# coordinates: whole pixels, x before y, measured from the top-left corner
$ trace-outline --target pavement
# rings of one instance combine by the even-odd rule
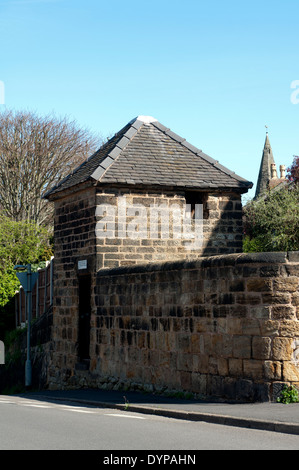
[[[262,403],[233,403],[214,401],[184,400],[160,395],[140,393],[139,392],[109,391],[97,389],[78,389],[80,390],[29,391],[21,395],[30,399],[78,403],[88,406],[101,407],[162,416],[172,418],[196,421],[201,421],[218,424],[293,434],[299,434],[299,403],[284,404],[268,402]]]

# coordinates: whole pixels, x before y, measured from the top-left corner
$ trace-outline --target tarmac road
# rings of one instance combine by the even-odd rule
[[[41,391],[27,394],[28,397],[53,399],[58,401],[68,399],[83,404],[90,404],[118,409],[126,409],[126,399],[131,411],[183,419],[221,424],[294,434],[299,434],[299,402],[289,405],[274,403],[230,403],[217,400],[204,401],[196,400],[184,400],[160,395],[137,392],[109,391],[97,389],[80,389],[73,390]]]
[[[169,418],[153,414],[135,413],[129,409],[125,411],[111,408],[106,408],[65,400],[58,400],[19,396],[8,396],[0,395],[0,450],[95,450],[110,451],[117,450],[132,451],[137,450],[186,451],[197,450],[299,450],[299,435],[221,425],[198,421]]]

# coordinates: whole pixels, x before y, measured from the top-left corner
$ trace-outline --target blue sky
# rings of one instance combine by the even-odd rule
[[[269,126],[269,135],[276,163],[290,165],[294,155],[299,153],[298,131],[299,105],[291,102],[291,95],[297,92],[291,88],[292,82],[299,80],[299,57],[298,36],[299,0],[252,0],[248,2],[216,0],[209,2],[198,0],[108,0],[0,0],[0,80],[5,88],[5,100],[0,109],[28,109],[43,115],[53,112],[58,116],[66,116],[104,137],[113,134],[137,115],[151,115],[231,170],[256,184],[265,137],[265,125]],[[247,195],[254,197],[255,187]]]

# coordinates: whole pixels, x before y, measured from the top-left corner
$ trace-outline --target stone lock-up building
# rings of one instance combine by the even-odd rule
[[[298,277],[295,273],[299,261],[285,254],[269,257],[242,255],[242,214],[241,195],[253,187],[251,183],[232,172],[151,117],[140,116],[130,122],[76,170],[44,196],[55,204],[55,243],[53,327],[53,349],[49,366],[48,386],[52,388],[87,386],[108,388],[127,387],[151,390],[183,390],[204,395],[217,395],[231,398],[268,399],[275,388],[273,384],[284,382],[282,361],[287,360],[294,382],[293,335],[280,332],[284,311],[289,322],[296,327]],[[279,357],[278,348],[284,342],[288,342],[289,357]],[[276,276],[284,276],[288,282],[285,286]]]

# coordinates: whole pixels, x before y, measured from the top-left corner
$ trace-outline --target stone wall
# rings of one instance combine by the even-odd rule
[[[55,241],[53,305],[54,318],[53,323],[53,338],[55,345],[55,363],[57,367],[65,370],[66,364],[74,364],[78,361],[77,352],[78,328],[79,276],[88,273],[95,272],[96,256],[95,231],[95,188],[89,188],[83,191],[73,194],[69,197],[62,198],[55,202],[55,217],[54,221]],[[86,261],[86,268],[81,270],[77,267],[81,260]]]
[[[54,287],[52,352],[48,369],[48,387],[53,388],[86,386],[99,387],[133,387],[157,390],[181,390],[205,396],[215,395],[225,398],[251,400],[266,400],[275,398],[284,383],[299,383],[297,360],[297,347],[299,343],[298,316],[298,254],[241,254],[242,228],[240,196],[236,194],[202,193],[198,202],[203,205],[203,249],[193,252],[187,251],[181,239],[141,237],[130,231],[124,238],[112,231],[111,236],[100,237],[104,206],[112,210],[114,218],[106,220],[106,229],[111,229],[110,220],[118,224],[118,198],[125,195],[128,205],[140,204],[147,211],[153,205],[165,205],[169,208],[173,203],[183,208],[188,200],[194,203],[194,194],[136,190],[130,193],[129,189],[88,187],[55,200],[55,234]],[[78,367],[79,295],[80,277],[89,274],[91,286],[90,361],[83,367]],[[136,214],[125,221],[136,228]],[[149,228],[139,224],[142,229]]]
[[[239,193],[207,193],[182,191],[178,192],[162,190],[158,192],[138,189],[130,190],[126,188],[104,188],[97,190],[96,201],[97,269],[180,259],[193,259],[202,256],[214,255],[224,253],[234,253],[242,251],[242,207]],[[190,233],[195,237],[187,239],[188,225],[184,231],[184,217],[186,213],[186,206],[193,211],[198,207],[200,221],[198,225],[194,214],[190,224]],[[203,236],[199,239],[195,236]]]
[[[95,289],[95,299],[96,309],[92,318],[91,342],[90,355],[90,371],[73,371],[69,360],[69,380],[63,382],[64,386],[77,386],[81,384],[97,387],[125,387],[157,391],[170,390],[188,391],[203,396],[217,396],[222,398],[255,401],[273,400],[279,393],[284,383],[299,384],[299,363],[298,359],[299,331],[299,271],[299,252],[289,253],[236,254],[202,258],[196,261],[166,263],[102,270],[98,272]],[[57,376],[52,386],[61,385]],[[59,370],[62,377],[65,370]]]
[[[241,251],[242,228],[240,195],[233,193],[221,194],[197,193],[196,203],[203,204],[203,248],[198,250],[187,250],[185,240],[172,238],[173,221],[170,221],[170,236],[166,239],[161,238],[161,220],[158,218],[158,239],[150,239],[148,231],[143,239],[139,232],[142,228],[136,221],[136,216],[127,214],[125,236],[120,238],[120,226],[118,201],[121,196],[126,198],[127,208],[141,206],[147,211],[151,206],[171,208],[175,204],[183,210],[186,205],[186,194],[168,191],[156,193],[152,191],[139,190],[129,191],[128,188],[106,187],[101,189],[91,186],[59,197],[55,202],[55,217],[54,221],[55,243],[53,307],[54,311],[54,326],[53,333],[59,352],[61,364],[65,364],[65,354],[72,358],[74,365],[77,361],[78,319],[78,297],[79,275],[91,274],[92,290],[95,285],[95,276],[98,269],[127,265],[144,264],[165,260],[196,258],[202,255]],[[115,208],[115,221],[116,230],[109,237],[109,224],[102,224],[105,228],[104,238],[99,236],[99,228],[110,207]],[[94,297],[91,298],[92,307],[95,311]],[[85,268],[79,268],[81,262],[85,262]],[[150,223],[149,213],[147,213],[147,223]],[[135,232],[130,231],[135,226],[137,227]]]

